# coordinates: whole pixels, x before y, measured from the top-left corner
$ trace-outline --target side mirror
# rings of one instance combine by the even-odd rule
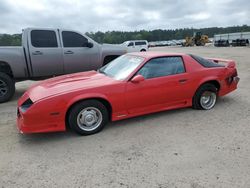
[[[141,75],[137,75],[131,79],[131,82],[134,83],[138,83],[143,81],[146,79]]]
[[[92,42],[87,42],[86,46],[89,48],[92,48],[94,46]]]

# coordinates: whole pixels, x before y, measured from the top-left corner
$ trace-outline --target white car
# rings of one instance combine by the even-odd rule
[[[133,40],[129,41],[125,41],[124,43],[121,44],[127,48],[127,52],[140,52],[147,51],[149,47],[148,48],[149,44],[148,46],[148,41],[144,40]]]

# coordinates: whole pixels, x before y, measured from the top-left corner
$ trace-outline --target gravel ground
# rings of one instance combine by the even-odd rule
[[[168,48],[153,48],[155,50],[192,53],[208,57],[214,57],[231,58],[237,61],[238,71],[241,78],[238,90],[219,100],[215,108],[209,111],[199,111],[189,108],[158,113],[109,124],[101,133],[90,136],[82,137],[70,132],[28,135],[22,135],[17,132],[15,120],[16,116],[16,101],[33,82],[29,81],[17,84],[17,93],[11,102],[0,104],[0,187],[121,187],[148,187],[152,188],[177,187],[191,188],[212,187],[242,187],[246,188],[250,187],[250,98],[250,48],[230,48],[196,47],[183,48],[179,47]]]

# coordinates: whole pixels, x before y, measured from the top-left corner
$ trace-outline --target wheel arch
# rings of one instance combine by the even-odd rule
[[[215,89],[217,93],[217,96],[220,89],[220,85],[219,81],[215,79],[210,79],[212,80],[207,80],[203,82],[201,82],[195,91],[192,98],[192,107],[195,109],[205,109],[202,107],[201,106],[200,102],[197,102],[197,98],[199,95],[200,91],[204,85],[205,86],[207,84],[213,85],[216,89]]]
[[[12,78],[13,78],[13,73],[11,67],[7,62],[3,61],[0,60],[0,72],[6,73],[8,75]]]
[[[210,84],[214,85],[217,89],[217,91],[219,91],[221,87],[221,86],[218,80],[214,79],[210,80],[208,80],[204,82],[203,82],[199,85],[198,90],[202,85],[206,84]]]
[[[91,100],[95,100],[100,102],[107,108],[109,115],[109,120],[111,120],[112,116],[112,106],[110,102],[105,98],[103,97],[98,96],[94,97],[91,97],[81,98],[73,101],[68,105],[65,117],[66,128],[68,125],[68,118],[70,111],[73,107],[74,106],[79,103],[84,101]]]
[[[205,84],[212,84],[217,88],[217,92],[219,92],[221,88],[220,82],[216,79],[214,78],[212,79],[204,80],[200,82],[200,83],[193,94],[192,100],[193,100],[193,96],[194,97],[196,93],[199,89],[200,88]]]

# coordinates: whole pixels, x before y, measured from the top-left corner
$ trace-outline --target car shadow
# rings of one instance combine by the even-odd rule
[[[32,144],[30,145],[37,144],[44,144],[50,142],[59,142],[67,139],[78,138],[77,136],[78,135],[73,132],[69,130],[68,130],[64,132],[60,132],[42,133],[25,134],[19,133],[18,135],[19,143],[22,144]]]

